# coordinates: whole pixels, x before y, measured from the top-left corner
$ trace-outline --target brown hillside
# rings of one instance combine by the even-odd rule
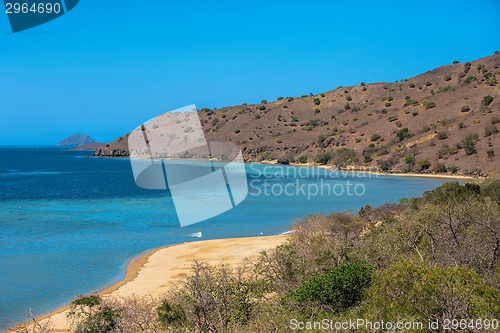
[[[401,82],[365,84],[347,87],[340,87],[335,90],[312,96],[278,98],[276,101],[250,105],[241,105],[212,110],[203,108],[199,113],[208,141],[230,141],[241,146],[247,161],[275,160],[279,158],[303,162],[308,161],[332,164],[342,167],[376,167],[381,170],[403,172],[444,172],[464,174],[500,176],[499,156],[500,96],[496,75],[500,75],[500,53],[468,63],[444,66]],[[98,149],[96,156],[127,156],[126,136]],[[488,106],[484,97],[490,95],[493,100]]]

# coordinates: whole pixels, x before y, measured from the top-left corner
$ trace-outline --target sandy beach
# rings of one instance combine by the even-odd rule
[[[216,264],[222,262],[234,265],[243,262],[245,258],[254,259],[264,250],[273,248],[283,243],[288,235],[278,235],[276,236],[268,236],[222,239],[192,242],[164,247],[150,251],[131,260],[128,265],[125,279],[103,290],[99,294],[104,297],[126,297],[134,295],[141,296],[150,295],[154,297],[160,296],[166,292],[172,284],[179,280],[183,275],[189,273],[193,261],[205,261],[211,264]],[[50,320],[53,325],[53,332],[71,332],[67,319],[68,305],[42,317],[42,320]]]

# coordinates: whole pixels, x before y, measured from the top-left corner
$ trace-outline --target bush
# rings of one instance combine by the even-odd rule
[[[364,300],[366,289],[370,286],[372,278],[373,267],[365,263],[361,262],[359,263],[350,263],[340,265],[326,273],[315,275],[311,280],[304,282],[295,290],[288,293],[285,297],[284,302],[289,301],[296,302],[301,306],[306,306],[311,303],[326,307],[337,313],[359,304]]]
[[[280,96],[276,99],[279,101],[279,100],[283,100],[283,98],[284,97]]]
[[[498,133],[498,130],[496,126],[494,125],[489,125],[485,128],[484,133],[485,137],[488,137],[494,134]]]
[[[263,104],[267,104],[267,99],[266,101],[265,99],[260,102]]]
[[[487,152],[487,156],[489,159],[493,159],[495,156],[494,150],[492,149],[488,149]]]
[[[317,155],[315,159],[315,162],[321,164],[326,164],[330,161],[332,157],[331,153],[322,153],[318,155]]]
[[[455,174],[459,170],[458,166],[454,165],[452,165],[447,169],[453,174]]]
[[[488,96],[484,96],[482,100],[482,105],[486,107],[490,105],[494,99],[494,97],[490,95],[486,95]]]
[[[477,137],[476,137],[473,135],[468,135],[462,142],[464,150],[466,154],[467,155],[471,155],[475,153],[476,153],[475,142],[476,144]]]
[[[313,102],[314,102],[315,105],[320,105],[321,102],[319,98],[314,98]]]
[[[157,314],[160,322],[164,327],[177,326],[182,326],[186,321],[186,317],[185,313],[183,309],[179,304],[175,303],[171,303],[166,300],[165,299],[157,309]]]
[[[440,140],[444,140],[448,138],[449,134],[447,131],[441,131],[437,133],[437,138]]]
[[[307,163],[308,161],[308,156],[306,155],[302,155],[298,158],[298,162],[301,163]]]
[[[415,86],[415,84],[414,83],[410,83],[409,87],[412,88],[416,87]]]
[[[438,163],[436,168],[438,173],[446,173],[447,171],[447,169],[445,165],[440,163]]]
[[[370,139],[374,142],[380,139],[381,137],[382,136],[377,133],[373,133],[375,134],[372,134]]]
[[[266,110],[266,106],[262,105],[259,107],[259,110],[264,111],[262,110]]]
[[[470,75],[469,76],[468,75],[464,81],[464,83],[468,84],[477,79],[475,78],[477,77]]]
[[[388,119],[389,122],[393,122],[398,120],[398,116],[390,116]]]
[[[240,133],[240,130],[239,129],[235,129],[234,132],[236,134]]]
[[[415,166],[414,165],[416,161],[415,156],[413,155],[407,155],[404,160],[405,164],[407,164],[411,166]]]
[[[466,73],[470,70],[471,66],[471,64],[472,63],[468,62],[464,64],[464,72]]]
[[[445,76],[444,80],[446,81],[450,81],[452,79],[450,75],[446,75],[448,76]]]
[[[422,100],[422,105],[424,106],[426,110],[429,109],[436,107],[436,103],[434,101],[428,100],[424,100],[423,102]]]
[[[424,160],[422,160],[418,161],[417,166],[419,171],[424,171],[429,169],[431,165],[431,163],[426,159]]]
[[[465,105],[461,108],[461,112],[469,112],[470,110],[469,106]]]
[[[411,106],[415,106],[421,104],[416,100],[412,99],[407,96],[408,98],[405,102],[403,106],[406,107]]]
[[[344,106],[345,111],[346,110],[349,110],[350,109],[350,105],[348,101]]]
[[[325,97],[325,94],[323,93],[320,94],[321,97]]]
[[[390,107],[392,104],[390,102],[386,102],[388,103],[385,103],[385,107]]]
[[[411,133],[410,133],[408,128],[404,128],[399,131],[398,130],[397,136],[400,141],[402,141],[407,138],[409,138],[411,137]]]
[[[455,65],[460,63],[459,62],[458,60],[457,60],[455,60],[451,63]]]
[[[489,78],[486,82],[489,86],[495,86],[497,84],[497,80],[495,76],[493,76]]]

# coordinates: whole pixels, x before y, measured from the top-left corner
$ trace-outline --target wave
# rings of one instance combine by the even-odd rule
[[[196,232],[188,234],[187,236],[190,237],[202,238],[203,236],[202,232],[200,231],[198,232]]]

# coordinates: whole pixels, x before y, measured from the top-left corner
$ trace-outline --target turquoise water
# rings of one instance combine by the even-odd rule
[[[5,329],[21,319],[31,308],[34,314],[42,314],[65,304],[78,294],[92,292],[122,279],[127,261],[146,250],[170,244],[208,239],[278,234],[286,231],[295,220],[307,214],[351,210],[356,211],[365,204],[380,205],[389,202],[397,202],[399,198],[417,196],[444,183],[442,179],[380,176],[365,177],[361,174],[332,173],[326,169],[286,167],[253,164],[247,166],[250,193],[242,204],[221,215],[201,223],[181,228],[178,222],[172,200],[167,191],[140,189],[135,185],[129,161],[125,159],[92,158],[90,152],[74,152],[52,147],[0,147],[0,329]],[[202,231],[202,239],[192,236]]]

